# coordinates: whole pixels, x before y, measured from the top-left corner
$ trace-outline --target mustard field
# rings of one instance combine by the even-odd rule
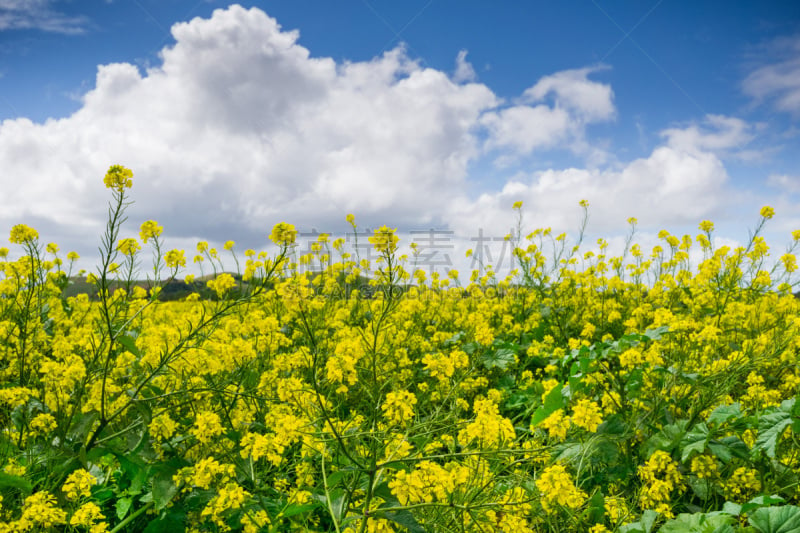
[[[295,227],[281,222],[268,234],[279,252],[237,251],[232,241],[218,251],[200,242],[197,253],[212,272],[205,284],[213,297],[163,303],[158,287],[184,273],[186,251],[164,249],[163,230],[154,220],[140,226],[138,239],[121,238],[134,175],[116,164],[104,178],[111,195],[100,266],[88,276],[95,294],[63,297],[77,253],[62,258],[56,244],[43,244],[34,228],[15,225],[0,263],[0,531],[114,532],[333,531],[339,533],[408,531],[417,532],[800,532],[800,404],[800,303],[793,295],[797,231],[787,253],[771,253],[759,233],[775,212],[765,206],[744,248],[715,247],[712,222],[701,221],[697,236],[659,235],[662,245],[645,252],[630,239],[623,257],[609,257],[605,240],[586,250],[547,230],[519,231],[513,239],[516,270],[502,280],[485,267],[462,280],[455,271],[441,277],[413,269],[414,258],[399,255],[396,231],[384,226],[368,239],[378,260],[362,260],[322,233],[310,254],[297,253]],[[241,270],[222,272],[223,253]],[[308,264],[319,265],[316,274],[300,272]],[[513,206],[523,230],[521,203]]]

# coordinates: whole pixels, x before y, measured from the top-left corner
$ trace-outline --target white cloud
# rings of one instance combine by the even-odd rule
[[[84,17],[78,16],[68,16],[51,8],[52,0],[0,0],[0,31],[16,29],[36,29],[48,32],[70,34],[83,33],[88,20]]]
[[[480,121],[488,129],[489,137],[486,145],[487,149],[510,148],[520,155],[528,154],[537,149],[548,148],[558,145],[568,147],[578,153],[587,153],[596,158],[596,152],[584,142],[585,128],[589,123],[611,120],[615,115],[612,90],[609,85],[589,80],[588,76],[600,68],[587,68],[559,72],[542,78],[534,85],[526,90],[517,105],[485,114]],[[552,104],[543,103],[550,97],[554,100]]]
[[[767,186],[780,190],[784,193],[795,194],[800,193],[800,176],[781,174],[771,174],[767,179]]]
[[[285,31],[261,10],[235,6],[172,27],[175,44],[162,51],[162,65],[142,71],[127,62],[99,66],[95,87],[82,96],[80,109],[69,117],[38,124],[24,118],[0,122],[0,185],[4,192],[0,225],[27,223],[39,229],[44,239],[89,255],[98,243],[109,196],[100,181],[109,164],[122,163],[135,172],[130,235],[144,219],[157,219],[178,247],[197,239],[236,240],[241,247],[264,247],[270,226],[283,219],[305,230],[342,231],[344,214],[355,213],[362,228],[387,223],[405,230],[448,226],[460,236],[471,236],[480,226],[495,236],[506,234],[513,223],[509,208],[515,200],[524,200],[531,224],[574,229],[582,197],[592,202],[592,226],[599,230],[620,230],[628,216],[638,216],[644,224],[657,225],[705,218],[726,201],[727,174],[719,154],[749,139],[752,130],[740,120],[712,115],[701,125],[663,131],[665,142],[648,156],[612,169],[552,169],[532,174],[519,174],[500,190],[472,199],[467,195],[471,169],[489,157],[518,156],[545,149],[564,148],[595,158],[597,149],[584,139],[587,124],[615,119],[612,87],[588,78],[597,68],[564,71],[541,78],[516,102],[507,106],[483,83],[459,83],[457,76],[422,66],[399,47],[369,61],[336,63],[332,58],[314,56],[298,42],[298,31]]]
[[[557,107],[561,107],[571,110],[585,123],[613,119],[616,111],[613,102],[613,91],[609,85],[588,80],[588,75],[605,69],[607,67],[594,67],[562,71],[542,78],[536,84],[525,91],[523,95],[523,101],[530,102],[540,102],[552,95]]]
[[[37,124],[25,119],[7,120],[0,125],[0,180],[7,193],[0,214],[6,226],[29,219],[61,230],[83,224],[97,229],[104,218],[106,192],[99,183],[108,164],[123,163],[135,171],[136,220],[156,218],[174,235],[227,239],[242,234],[263,236],[279,219],[323,228],[341,222],[346,212],[356,212],[364,225],[390,221],[396,224],[425,223],[440,216],[442,203],[463,185],[469,163],[477,157],[481,148],[474,131],[481,113],[497,105],[495,94],[482,84],[456,85],[446,73],[422,67],[399,48],[367,62],[337,64],[333,59],[311,57],[308,50],[297,44],[298,32],[282,31],[276,21],[259,10],[236,7],[215,11],[212,17],[174,25],[175,45],[162,51],[163,65],[143,72],[126,62],[99,67],[95,88],[84,95],[81,109],[68,118]]]
[[[755,69],[746,77],[742,84],[743,91],[748,95],[755,98],[757,102],[770,101],[776,109],[795,114],[800,113],[800,36],[778,39],[769,46],[773,58],[770,62]]]
[[[743,147],[754,138],[753,127],[742,119],[718,115],[706,115],[701,125],[693,124],[685,128],[670,128],[661,132],[661,136],[667,139],[667,144],[674,148],[689,151],[708,151],[720,154],[730,151],[742,151]]]
[[[458,83],[467,82],[473,82],[476,78],[476,74],[472,65],[466,60],[467,52],[466,50],[460,50],[456,59],[456,68],[452,80]]]
[[[623,231],[628,217],[637,217],[643,229],[696,223],[705,218],[711,218],[730,202],[726,189],[729,179],[721,160],[713,153],[702,148],[711,142],[703,136],[693,136],[690,128],[686,130],[673,129],[663,133],[671,142],[655,148],[648,157],[634,160],[617,169],[552,169],[528,175],[521,174],[510,180],[500,192],[483,194],[475,201],[463,199],[453,203],[448,216],[457,232],[467,232],[479,226],[493,235],[504,235],[513,224],[511,205],[516,201],[523,201],[529,227],[552,227],[564,231],[575,230],[580,214],[579,201],[586,198],[590,203],[592,231],[611,232]],[[671,140],[677,137],[686,141],[674,145]],[[698,145],[691,145],[690,140],[696,141]]]

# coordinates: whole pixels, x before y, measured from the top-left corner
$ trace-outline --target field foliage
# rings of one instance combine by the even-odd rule
[[[800,406],[796,401],[800,385],[800,305],[793,295],[794,245],[776,261],[759,234],[773,211],[764,207],[747,245],[736,249],[713,246],[713,223],[702,221],[699,235],[679,238],[662,231],[662,245],[645,254],[630,238],[623,257],[606,256],[607,242],[599,241],[592,254],[545,229],[524,236],[521,203],[513,206],[520,220],[513,240],[517,269],[501,280],[485,265],[462,284],[456,272],[441,278],[414,268],[415,257],[400,257],[394,230],[383,226],[369,240],[380,259],[369,263],[322,235],[311,254],[297,255],[294,226],[281,222],[269,234],[279,252],[237,254],[231,241],[219,252],[200,242],[197,253],[212,274],[203,281],[209,297],[159,301],[159,287],[176,278],[187,261],[183,250],[164,250],[161,227],[153,220],[141,225],[139,239],[120,239],[133,173],[113,165],[104,179],[112,194],[99,269],[87,277],[96,296],[66,296],[74,253],[63,263],[56,245],[42,245],[36,230],[19,224],[10,231],[19,259],[0,261],[0,531],[166,531],[507,532],[800,532]],[[222,272],[222,253],[235,257],[237,277]],[[316,275],[300,273],[302,266],[317,265]],[[690,265],[692,252],[703,260]]]

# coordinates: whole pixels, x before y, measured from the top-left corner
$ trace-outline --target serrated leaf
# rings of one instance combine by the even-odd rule
[[[682,449],[681,454],[681,462],[685,462],[687,460],[694,454],[702,454],[705,450],[709,437],[709,430],[705,423],[699,423],[692,428],[680,441],[680,445]]]
[[[717,513],[693,513],[695,514],[682,513],[673,519],[669,520],[659,529],[659,533],[712,533],[733,532],[732,524],[736,522],[730,515]]]
[[[775,458],[776,448],[779,437],[783,432],[792,422],[790,413],[785,411],[781,410],[763,415],[759,418],[758,427],[758,435],[753,450],[754,454],[762,450],[770,458]]]
[[[173,478],[174,472],[164,471],[160,471],[153,477],[152,486],[152,492],[156,510],[160,511],[161,509],[165,508],[172,499],[178,493],[178,488],[175,484]]]
[[[487,369],[497,368],[501,370],[504,370],[516,362],[516,352],[507,348],[500,348],[483,356],[482,362]]]
[[[740,516],[742,506],[733,502],[726,501],[723,507],[722,511],[733,516]]]
[[[728,405],[723,405],[718,407],[712,411],[707,420],[708,425],[719,426],[731,420],[736,420],[742,416],[740,405],[739,403],[735,403]]]
[[[779,507],[763,507],[753,512],[748,519],[749,524],[761,533],[800,533],[800,509],[796,506],[781,506]]]

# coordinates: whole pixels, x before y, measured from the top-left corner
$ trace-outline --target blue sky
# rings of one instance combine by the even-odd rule
[[[0,179],[9,196],[0,211],[0,222],[8,227],[20,221],[39,227],[46,238],[91,256],[104,215],[100,177],[109,164],[119,162],[132,167],[136,175],[134,223],[153,217],[165,226],[175,245],[187,247],[201,237],[218,243],[228,238],[258,248],[269,226],[284,219],[302,228],[344,232],[343,215],[353,211],[364,226],[390,225],[406,232],[432,227],[449,229],[466,239],[478,230],[504,234],[512,221],[511,202],[523,199],[527,225],[574,231],[581,197],[590,200],[592,230],[612,239],[625,233],[627,217],[638,216],[643,243],[664,227],[676,233],[694,232],[700,219],[714,219],[721,239],[745,240],[761,205],[772,204],[779,213],[769,228],[777,244],[788,242],[789,230],[799,227],[800,6],[795,2],[566,1],[562,2],[362,1],[227,2],[187,0],[0,0]]]

